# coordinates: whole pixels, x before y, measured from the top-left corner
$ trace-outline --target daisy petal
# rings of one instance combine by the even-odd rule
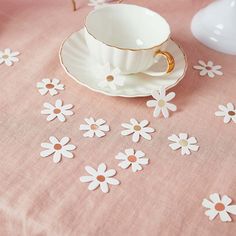
[[[146,104],[147,106],[148,107],[155,107],[157,105],[157,101],[155,100],[149,100],[149,102],[148,100]]]
[[[180,148],[182,146],[178,143],[171,143],[173,144],[169,144],[169,146],[172,150],[176,150]]]
[[[140,134],[138,132],[134,132],[132,136],[132,141],[134,142],[138,142],[140,138]]]
[[[99,184],[100,185],[98,181],[92,181],[88,186],[88,190],[91,190],[92,191],[98,188]]]
[[[116,170],[112,169],[111,169],[107,171],[103,174],[107,177],[111,177],[115,175],[116,174]]]
[[[56,163],[60,162],[61,160],[61,153],[59,152],[55,152],[54,156],[53,157],[53,162]]]
[[[82,176],[81,178],[80,176],[80,181],[83,182],[89,182],[94,181],[94,176]]]
[[[89,166],[85,166],[85,170],[90,174],[93,176],[96,176],[97,175],[97,171],[93,168]]]
[[[148,140],[151,140],[152,138],[150,134],[144,132],[140,132],[140,135],[144,138]]]
[[[228,222],[232,221],[232,220],[229,215],[226,211],[223,211],[219,212],[219,213],[221,221],[225,222],[229,221]]]
[[[52,149],[48,149],[48,150],[41,151],[40,154],[41,157],[47,157],[54,153],[56,151]]]
[[[206,212],[205,210],[205,215],[206,215],[210,218],[208,219],[212,221],[216,216],[217,216],[218,212],[214,210],[208,210]]]
[[[135,172],[142,170],[142,166],[137,163],[132,163],[132,171]]]
[[[100,187],[102,191],[102,192],[107,193],[109,192],[109,188],[107,183],[106,182],[102,182],[100,183]]]
[[[214,204],[210,201],[207,199],[203,199],[202,203],[202,207],[203,206],[206,208],[210,208],[210,209],[214,207]]]
[[[231,205],[226,207],[226,211],[232,214],[236,215],[236,205]]]
[[[227,196],[228,195],[223,195],[222,199],[221,200],[224,205],[227,206],[232,202],[232,199]]]
[[[139,150],[135,153],[136,158],[137,157],[140,158],[145,156],[145,153]],[[133,155],[132,153],[131,155]]]
[[[98,167],[98,172],[99,174],[103,174],[106,170],[106,166],[105,163],[101,163]]]
[[[134,149],[130,149],[132,148],[128,149],[125,149],[125,154],[126,152],[127,156],[130,156],[135,154],[134,151]]]
[[[117,179],[113,178],[106,178],[107,183],[113,185],[119,185],[120,183]]]
[[[117,165],[124,169],[128,168],[131,164],[129,161],[126,160],[121,162]]]
[[[61,152],[62,155],[67,158],[73,158],[74,157],[73,153],[70,152],[66,150],[62,149]]]
[[[217,203],[220,202],[220,197],[218,193],[213,193],[215,194],[211,194],[209,197],[213,203]]]
[[[70,140],[70,138],[68,137],[64,137],[60,140],[60,144],[63,146],[69,142]]]

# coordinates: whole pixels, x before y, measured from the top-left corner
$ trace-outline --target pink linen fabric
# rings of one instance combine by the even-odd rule
[[[190,31],[191,18],[196,11],[210,2],[205,0],[192,1],[182,0],[130,0],[124,2],[147,7],[162,14],[170,23],[173,33],[173,37],[184,49],[188,57],[189,67],[186,75],[179,85],[172,89],[177,95],[174,102],[179,108],[169,119],[153,118],[151,109],[146,107],[145,103],[150,98],[137,98],[131,99],[110,97],[95,93],[75,83],[63,70],[59,62],[58,53],[61,42],[71,33],[82,28],[85,17],[91,9],[80,2],[81,8],[73,13],[71,2],[63,0],[52,1],[44,0],[37,1],[27,0],[0,0],[0,50],[8,47],[21,52],[20,61],[10,68],[0,64],[0,236],[20,236],[24,235],[37,236],[81,236],[86,235],[141,236],[172,235],[197,236],[233,236],[236,232],[236,217],[232,215],[233,223],[222,223],[218,218],[211,222],[204,214],[205,209],[201,205],[202,200],[215,192],[228,195],[236,202],[236,127],[234,123],[224,124],[223,119],[214,115],[218,109],[218,105],[230,102],[236,103],[236,78],[235,57],[218,53],[205,47],[195,40]],[[115,168],[118,172],[116,176],[122,183],[118,186],[112,186],[108,195],[99,190],[89,191],[86,184],[80,182],[79,177],[87,174],[83,167],[87,164],[96,168],[101,162],[105,162],[109,168]],[[50,157],[42,159],[39,154],[42,149],[39,144],[47,142],[50,135],[58,137],[69,136],[72,143],[77,146],[74,159],[63,159],[61,163],[55,165]],[[120,136],[121,124],[133,117],[139,120],[148,119],[151,126],[157,130],[151,141],[143,140],[134,144],[129,137]],[[151,163],[138,173],[120,169],[114,155],[126,148],[131,148],[144,151]],[[54,103],[58,98],[75,105],[73,110],[75,114],[64,123],[57,121],[47,122],[46,117],[40,114],[44,102]],[[187,157],[169,148],[167,137],[174,133],[186,132],[197,138],[200,150]],[[79,127],[85,117],[105,118],[112,130],[103,138],[84,139]],[[41,96],[36,89],[36,83],[45,77],[52,78],[57,76],[66,87],[58,96]],[[199,72],[192,68],[199,59],[212,61],[223,66],[224,75],[213,79],[199,76]]]

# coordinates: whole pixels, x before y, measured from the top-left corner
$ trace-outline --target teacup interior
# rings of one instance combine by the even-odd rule
[[[157,46],[161,44],[168,39],[170,32],[169,24],[167,23],[165,19],[158,14],[148,9],[134,5],[124,4],[112,4],[114,5],[105,6],[97,9],[93,11],[87,16],[86,21],[86,29],[93,37],[102,42],[109,45],[124,49],[145,49]]]

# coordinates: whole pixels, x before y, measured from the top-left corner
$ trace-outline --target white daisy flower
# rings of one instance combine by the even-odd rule
[[[181,154],[184,155],[189,155],[191,154],[190,150],[193,151],[198,151],[199,147],[200,146],[196,145],[197,143],[197,141],[195,137],[192,137],[188,138],[188,134],[186,133],[180,133],[179,136],[172,134],[172,135],[168,137],[168,140],[175,142],[169,145],[172,150],[176,150],[181,148]]]
[[[111,69],[110,64],[106,64],[105,66],[101,67],[96,71],[96,75],[97,77],[100,81],[98,84],[99,87],[103,88],[107,87],[113,90],[115,90],[118,88],[116,87],[123,86],[124,84],[124,78],[121,74],[121,72],[119,68]]]
[[[146,127],[149,123],[149,121],[145,120],[144,120],[139,123],[136,119],[132,118],[131,120],[130,118],[130,123],[124,123],[120,125],[125,128],[127,129],[121,132],[121,135],[126,136],[132,134],[132,141],[134,142],[138,142],[141,136],[146,139],[149,140],[151,140],[152,137],[151,136],[149,133],[151,133],[155,131],[156,130],[150,127]]]
[[[213,193],[215,194],[211,194],[209,197],[211,201],[210,201],[207,199],[203,199],[202,204],[203,207],[210,209],[205,211],[205,216],[206,214],[209,218],[209,220],[212,220],[219,214],[221,221],[225,222],[230,221],[231,221],[231,218],[228,213],[230,213],[236,215],[236,205],[230,205],[232,201],[227,195],[224,195],[221,199],[218,193]]]
[[[139,171],[143,169],[142,166],[143,165],[147,165],[149,161],[149,159],[147,158],[145,158],[145,153],[139,150],[135,152],[135,150],[133,149],[127,149],[126,148],[125,153],[119,152],[116,156],[115,158],[118,160],[121,160],[121,162],[117,165],[124,169],[128,168],[131,164],[132,170],[134,172]]]
[[[168,102],[174,98],[176,94],[173,92],[166,94],[166,91],[164,87],[163,87],[159,90],[161,91],[154,91],[153,90],[152,95],[155,100],[150,100],[146,103],[148,107],[155,107],[153,114],[154,117],[158,117],[161,112],[165,118],[168,118],[169,116],[169,111],[167,110],[176,111],[177,109],[176,105]]]
[[[51,80],[47,78],[43,79],[42,80],[42,81],[37,83],[37,86],[38,90],[41,95],[45,95],[49,92],[50,95],[53,96],[59,93],[58,92],[57,90],[64,90],[64,85],[62,84],[60,84],[60,80],[59,80],[55,78],[54,78]]]
[[[219,107],[220,111],[216,111],[215,114],[217,116],[223,116],[224,118],[224,123],[228,123],[232,120],[233,120],[235,124],[236,122],[236,110],[233,104],[232,103],[228,103],[226,106],[222,105],[217,106]]]
[[[211,78],[214,78],[216,74],[217,75],[223,75],[223,72],[219,70],[223,67],[219,65],[214,65],[212,61],[208,61],[206,64],[204,61],[200,60],[198,62],[200,65],[193,66],[194,69],[200,70],[200,76],[203,76],[207,75]]]
[[[67,158],[72,158],[74,157],[73,153],[70,152],[73,150],[75,150],[76,146],[68,143],[70,140],[70,138],[66,137],[64,137],[59,141],[56,137],[52,136],[49,138],[50,142],[51,143],[41,143],[41,147],[46,148],[46,150],[42,151],[41,150],[40,156],[43,157],[47,157],[53,154],[53,162],[56,163],[60,162],[60,161],[62,157],[63,156]]]
[[[63,104],[62,100],[58,99],[57,101],[56,99],[55,105],[51,105],[50,103],[44,103],[43,105],[46,109],[41,111],[41,114],[45,114],[48,115],[47,120],[47,121],[51,121],[57,118],[62,122],[66,121],[65,115],[66,116],[70,116],[74,114],[72,110],[71,112],[70,109],[74,106],[71,104],[63,105]]]
[[[95,120],[95,119],[91,117],[89,118],[85,118],[85,120],[87,124],[84,124],[80,125],[80,130],[84,131],[88,131],[83,134],[84,137],[94,137],[94,135],[100,138],[106,135],[106,134],[104,133],[110,130],[109,126],[105,124],[106,122],[105,120],[101,119]]]
[[[4,51],[0,51],[0,64],[4,63],[8,66],[11,66],[15,63],[13,62],[18,62],[19,60],[16,56],[20,54],[19,52],[11,52],[13,51],[9,48],[5,48],[7,49],[4,49]]]
[[[88,6],[94,7],[95,9],[102,6],[106,5],[106,2],[112,1],[110,0],[89,0]]]
[[[116,170],[112,169],[108,170],[106,170],[106,165],[103,163],[102,163],[98,166],[98,170],[96,170],[90,166],[86,166],[85,169],[90,175],[91,176],[84,176],[80,177],[80,181],[83,182],[90,182],[89,186],[88,184],[88,189],[91,190],[95,190],[99,185],[102,191],[102,192],[107,193],[109,192],[109,184],[114,185],[119,185],[120,183],[117,179],[113,178],[110,177],[112,177],[116,174]]]

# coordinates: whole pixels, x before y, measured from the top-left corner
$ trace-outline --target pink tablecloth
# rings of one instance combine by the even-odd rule
[[[236,101],[236,80],[235,57],[221,54],[208,49],[194,39],[190,31],[190,21],[195,12],[210,1],[164,0],[151,0],[125,1],[147,7],[160,13],[168,20],[173,31],[173,38],[182,45],[188,56],[189,68],[183,81],[173,89],[177,95],[174,101],[179,108],[169,119],[153,118],[151,109],[146,107],[147,98],[131,99],[109,97],[91,91],[77,84],[66,75],[59,63],[58,52],[61,43],[70,33],[82,28],[85,17],[91,8],[85,6],[76,12],[72,11],[70,1],[60,0],[54,1],[42,0],[38,1],[26,0],[0,0],[0,50],[8,47],[21,52],[20,61],[10,68],[5,65],[0,66],[0,205],[0,235],[60,236],[75,235],[129,235],[142,236],[161,235],[232,236],[236,234],[236,217],[232,216],[234,222],[222,223],[218,218],[211,222],[204,214],[205,209],[201,205],[202,199],[215,192],[228,195],[236,201],[236,127],[234,123],[224,124],[223,119],[215,117],[214,112],[218,110],[218,105]],[[86,174],[83,166],[88,165],[95,166],[104,161],[109,168],[115,168],[118,172],[117,177],[121,182],[120,186],[112,187],[110,193],[104,194],[100,190],[89,191],[86,184],[80,182],[79,177]],[[54,164],[50,158],[41,158],[39,154],[42,149],[39,144],[47,141],[51,134],[58,137],[71,136],[71,142],[77,146],[74,160],[64,159],[60,164]],[[150,163],[144,170],[134,174],[129,170],[120,170],[115,156],[118,152],[130,147],[143,150],[150,159]],[[142,140],[135,145],[129,137],[121,137],[121,124],[133,117],[139,120],[147,119],[156,130],[151,141]],[[58,121],[47,122],[41,113],[43,102],[54,102],[58,98],[75,105],[74,114],[65,124]],[[167,137],[173,133],[187,132],[198,139],[200,150],[189,157],[183,156],[169,148]],[[84,122],[84,118],[89,116],[106,119],[111,128],[111,132],[101,139],[84,139],[78,125]],[[212,60],[223,67],[224,76],[213,79],[199,76],[199,72],[191,68],[199,59]],[[65,86],[65,90],[55,97],[39,95],[35,84],[45,77],[51,78],[58,77]]]

